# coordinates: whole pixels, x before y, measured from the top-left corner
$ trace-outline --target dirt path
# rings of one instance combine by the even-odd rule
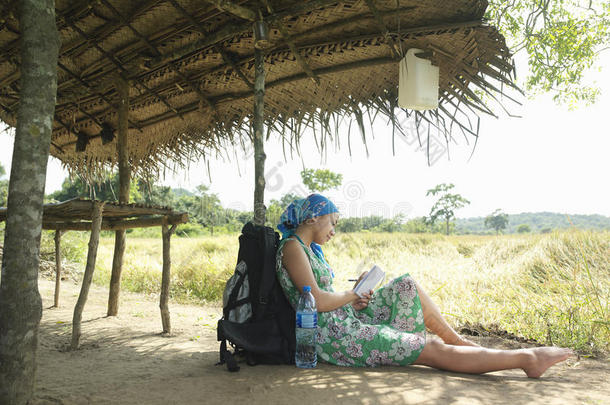
[[[41,278],[39,285],[43,301],[43,315],[40,331],[36,398],[33,404],[225,404],[244,403],[284,404],[288,403],[389,404],[406,403],[427,404],[600,404],[610,403],[610,367],[607,361],[582,360],[565,363],[553,368],[540,380],[527,379],[521,371],[506,371],[480,376],[443,372],[423,367],[364,369],[348,369],[322,364],[312,370],[299,370],[292,366],[242,366],[240,373],[228,373],[224,367],[214,365],[218,359],[215,325],[221,308],[191,306],[170,304],[174,333],[172,337],[160,337],[161,324],[157,301],[138,294],[122,293],[119,317],[106,318],[107,289],[92,286],[83,316],[82,348],[75,352],[64,351],[70,339],[72,312],[80,287],[70,282],[63,282],[60,309],[52,309],[53,283]],[[477,339],[478,343],[491,347],[514,347],[514,342]]]

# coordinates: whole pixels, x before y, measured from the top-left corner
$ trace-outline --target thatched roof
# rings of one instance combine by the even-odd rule
[[[169,207],[140,204],[124,204],[105,200],[102,212],[102,229],[122,229],[160,225],[164,223],[168,224],[183,223],[188,222],[188,214],[184,212],[178,212]],[[67,229],[90,230],[94,200],[79,198],[75,198],[66,201],[55,203],[48,203],[43,205],[43,215],[42,224],[44,229]],[[0,223],[7,220],[7,207],[0,207]]]
[[[62,43],[58,68],[58,95],[51,153],[73,170],[98,172],[117,164],[116,140],[103,145],[100,134],[103,124],[116,131],[118,98],[116,86],[117,74],[130,81],[129,160],[135,170],[151,170],[172,162],[185,163],[187,159],[223,150],[230,143],[249,143],[250,123],[253,108],[254,48],[251,20],[262,16],[270,26],[270,45],[266,50],[265,115],[268,127],[276,129],[288,139],[298,138],[304,128],[314,126],[325,134],[316,141],[326,143],[323,137],[334,134],[338,118],[348,114],[362,124],[362,114],[379,112],[393,119],[396,111],[399,55],[414,47],[430,51],[432,63],[440,67],[440,109],[419,116],[419,121],[431,118],[447,130],[455,117],[454,129],[477,134],[477,124],[469,122],[468,111],[492,113],[474,90],[497,91],[504,84],[512,86],[510,53],[502,36],[482,19],[488,2],[481,0],[379,0],[375,1],[281,0],[242,1],[200,0],[56,0],[57,21]],[[15,126],[19,89],[19,26],[12,9],[17,2],[7,1],[0,9],[7,18],[0,23],[0,119]],[[74,151],[78,133],[89,138],[85,153]],[[224,12],[213,4],[228,3]]]

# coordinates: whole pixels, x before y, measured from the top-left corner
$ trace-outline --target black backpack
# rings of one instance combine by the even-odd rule
[[[245,358],[248,365],[265,364],[294,364],[295,342],[295,312],[285,296],[276,276],[276,254],[279,242],[279,234],[269,227],[256,225],[249,221],[243,228],[239,240],[240,244],[235,274],[227,281],[223,297],[223,317],[218,321],[217,338],[220,342],[220,360],[218,364],[227,364],[228,371],[238,371],[237,358]],[[232,354],[227,348],[227,341],[234,349]]]

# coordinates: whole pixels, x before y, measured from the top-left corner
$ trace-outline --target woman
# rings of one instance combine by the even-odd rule
[[[283,233],[277,255],[277,275],[284,291],[292,306],[296,308],[303,286],[309,285],[317,303],[318,317],[317,351],[320,359],[333,364],[348,366],[406,365],[412,364],[423,365],[445,370],[477,374],[506,369],[521,368],[528,377],[538,378],[551,366],[569,357],[573,353],[569,349],[546,347],[512,350],[499,350],[483,348],[459,336],[445,321],[438,308],[416,282],[407,274],[393,280],[375,292],[371,291],[361,298],[352,290],[335,293],[332,287],[333,273],[320,247],[334,236],[339,215],[336,206],[328,199],[318,194],[312,194],[306,198],[293,201],[282,214],[278,228]],[[426,328],[441,338],[426,341]]]

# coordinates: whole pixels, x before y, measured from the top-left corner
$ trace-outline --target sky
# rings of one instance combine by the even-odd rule
[[[597,85],[602,91],[596,104],[571,111],[566,107],[555,104],[548,94],[531,99],[521,97],[522,107],[508,101],[504,103],[517,118],[501,115],[499,119],[482,116],[478,143],[472,156],[472,139],[468,145],[461,135],[449,147],[448,154],[441,149],[428,166],[425,152],[413,138],[396,138],[396,155],[392,154],[392,127],[382,119],[376,120],[372,130],[367,131],[368,158],[355,123],[352,128],[351,157],[347,147],[347,126],[340,128],[340,150],[330,146],[322,158],[313,143],[301,145],[301,157],[295,155],[284,160],[281,144],[273,135],[265,145],[266,159],[265,173],[266,181],[265,202],[279,198],[288,192],[307,193],[299,178],[302,168],[326,168],[343,175],[342,187],[325,193],[337,204],[342,217],[374,215],[390,217],[400,213],[409,218],[427,215],[435,199],[426,196],[426,191],[441,183],[453,183],[455,191],[469,200],[472,204],[455,212],[459,218],[486,216],[498,208],[509,214],[546,211],[568,214],[599,214],[610,216],[610,131],[607,124],[610,111],[610,52],[604,52],[595,70],[586,73],[586,81]],[[236,161],[210,160],[211,183],[205,162],[191,162],[189,170],[167,175],[160,183],[193,190],[198,184],[206,184],[219,198],[224,207],[252,211],[254,184],[254,163],[252,155],[239,150]],[[56,158],[50,158],[47,175],[46,194],[59,189],[67,173]],[[9,173],[14,138],[5,132],[0,132],[0,162]]]

